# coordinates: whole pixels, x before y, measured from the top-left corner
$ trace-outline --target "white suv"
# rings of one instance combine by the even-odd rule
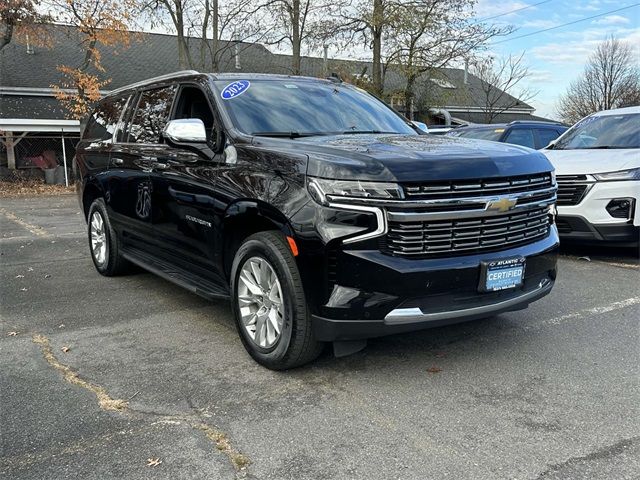
[[[558,216],[557,227],[562,238],[575,240],[635,243],[639,242],[640,220],[640,120],[640,107],[630,107],[594,113],[580,121],[542,151],[555,166],[558,185]]]

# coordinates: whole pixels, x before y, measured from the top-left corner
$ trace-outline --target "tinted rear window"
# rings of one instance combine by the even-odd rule
[[[456,136],[468,138],[479,139],[485,140],[498,141],[504,132],[504,129],[500,128],[493,128],[489,129],[468,129],[460,130],[456,131]]]
[[[88,121],[83,133],[83,139],[91,141],[103,141],[107,142],[112,141],[115,133],[118,122],[129,97],[123,97],[119,98],[109,98],[102,101],[88,120]]]

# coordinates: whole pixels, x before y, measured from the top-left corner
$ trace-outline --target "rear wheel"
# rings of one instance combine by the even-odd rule
[[[88,237],[91,255],[94,264],[99,273],[106,276],[115,276],[123,273],[128,269],[129,265],[128,261],[122,257],[117,236],[109,220],[105,204],[103,198],[98,198],[91,204],[88,217]]]
[[[279,370],[292,368],[310,362],[320,354],[323,344],[315,340],[300,275],[294,258],[284,238],[281,233],[268,231],[255,234],[245,240],[236,253],[232,268],[232,303],[237,327],[243,344],[248,352],[257,362],[270,369]]]

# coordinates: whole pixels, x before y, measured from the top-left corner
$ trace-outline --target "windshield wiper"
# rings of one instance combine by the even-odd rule
[[[375,130],[350,130],[342,132],[343,135],[348,134],[401,134],[398,132],[389,131]]]
[[[326,135],[328,134],[321,132],[309,132],[287,131],[277,131],[271,132],[267,131],[265,132],[252,132],[251,135],[256,136],[266,137],[285,138],[295,138]]]
[[[583,149],[624,149],[629,147],[620,146],[606,145],[605,145],[598,145],[600,146],[587,147]]]

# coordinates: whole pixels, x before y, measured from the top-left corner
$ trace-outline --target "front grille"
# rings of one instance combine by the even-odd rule
[[[454,199],[482,196],[504,195],[538,190],[553,187],[551,176],[548,172],[534,175],[506,177],[491,179],[465,180],[438,182],[433,182],[428,184],[408,183],[403,185],[405,196],[408,200],[429,199]]]
[[[550,219],[546,206],[521,212],[484,217],[474,217],[452,220],[405,221],[389,221],[385,249],[388,254],[416,257],[424,256],[465,254],[495,250],[501,250],[531,243],[547,236],[550,228]]]
[[[580,203],[584,197],[590,185],[589,183],[580,183],[588,181],[586,175],[566,175],[557,177],[558,186],[557,201],[557,205],[562,206],[567,206],[576,205]]]

